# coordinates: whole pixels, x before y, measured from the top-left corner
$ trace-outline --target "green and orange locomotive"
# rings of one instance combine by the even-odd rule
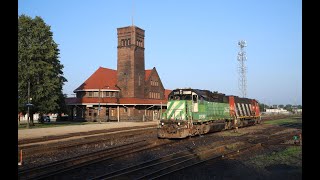
[[[171,92],[168,97],[167,110],[163,113],[157,130],[158,138],[184,138],[190,136],[205,134],[211,132],[219,131],[253,125],[261,122],[259,106],[258,102],[254,99],[242,98],[235,96],[227,96],[224,94],[207,90],[186,88],[184,89],[176,89]]]

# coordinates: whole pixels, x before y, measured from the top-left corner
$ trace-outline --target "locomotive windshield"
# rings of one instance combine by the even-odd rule
[[[186,94],[188,95],[184,94],[176,94],[178,95],[173,95],[169,96],[169,100],[191,100],[191,94]]]

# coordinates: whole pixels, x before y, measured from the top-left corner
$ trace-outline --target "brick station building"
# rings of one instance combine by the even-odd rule
[[[167,97],[171,91],[165,89],[157,72],[156,68],[145,70],[144,49],[145,51],[144,42],[145,33],[143,29],[135,26],[129,26],[127,27],[117,28],[118,42],[117,51],[117,70],[101,67],[98,68],[87,80],[74,90],[76,97],[72,98],[66,98],[66,103],[70,111],[71,118],[75,120],[96,121],[145,121],[159,119],[161,112],[166,109]]]

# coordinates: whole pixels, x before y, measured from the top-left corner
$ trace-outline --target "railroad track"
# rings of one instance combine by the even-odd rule
[[[66,159],[60,161],[54,162],[40,166],[26,169],[18,172],[19,179],[42,179],[50,177],[59,174],[67,172],[74,169],[87,166],[96,163],[109,160],[126,155],[154,148],[167,144],[174,143],[166,140],[162,140],[162,143],[156,142],[158,143],[150,142],[144,140],[141,141],[127,144],[115,147],[109,148],[108,149],[90,153]]]
[[[151,160],[143,162],[133,166],[128,167],[112,172],[101,175],[92,179],[92,180],[103,179],[149,179],[156,179],[173,173],[199,164],[208,161],[232,157],[255,149],[263,147],[272,143],[279,143],[291,137],[293,132],[277,135],[272,135],[268,137],[264,138],[258,138],[254,141],[255,140],[248,141],[244,139],[240,142],[235,140],[232,142],[242,144],[232,148],[227,148],[230,147],[230,142],[220,144],[218,147],[212,148],[206,148],[209,149],[205,151],[196,149],[190,150],[186,150],[178,153],[174,153],[166,156]]]
[[[42,144],[32,145],[26,145],[26,144],[18,146],[18,152],[23,149],[23,153],[25,158],[32,155],[37,154],[37,155],[42,154],[46,154],[67,149],[78,147],[85,145],[88,146],[88,145],[106,143],[110,142],[114,140],[114,137],[112,137],[106,136],[112,134],[114,135],[118,132],[113,132],[109,133],[106,133],[94,135],[86,136],[79,138],[75,140],[70,140],[59,142],[61,141],[55,142]],[[117,138],[120,138],[125,139],[129,137],[138,135],[143,133],[145,134],[148,133],[153,133],[153,132],[155,128],[154,127],[150,127],[148,128],[136,129],[125,131],[126,133],[123,132],[123,134],[119,134]]]
[[[37,138],[27,139],[18,140],[18,145],[25,145],[35,143],[44,142],[48,141],[55,140],[63,139],[72,137],[87,136],[101,134],[116,133],[129,131],[147,128],[156,128],[156,126],[154,125],[145,125],[147,126],[139,127],[140,126],[136,127],[132,128],[132,127],[119,128],[111,129],[99,130],[95,130],[84,132],[78,132],[60,135],[50,136],[46,136]]]
[[[137,152],[145,151],[168,144],[174,143],[177,141],[166,141],[153,146],[151,142],[143,141],[128,144],[111,148],[101,151],[94,152],[79,156],[70,158],[60,161],[55,162],[41,166],[27,169],[19,171],[19,179],[42,179],[59,175],[66,173],[71,170],[82,167],[85,167],[95,163],[111,160],[115,158]],[[180,167],[187,165],[192,166],[192,164],[204,161],[203,156],[207,156],[209,154],[216,153],[217,149],[200,154],[192,154],[185,152],[183,154],[175,155],[175,158],[171,157],[166,157],[172,160],[168,161],[169,162],[176,165],[175,169],[183,169],[187,167]],[[271,142],[271,139],[274,140],[273,143],[278,143],[284,139],[292,136],[292,133],[287,133],[287,135],[282,134],[274,135],[269,137],[257,138],[239,136],[235,138],[233,142],[243,140],[241,141],[246,141],[254,145],[259,144],[259,147],[268,142]],[[100,176],[95,179],[101,179],[113,177],[117,177],[117,174],[136,169],[141,169],[142,167],[131,167],[130,166],[131,170],[125,169],[120,172],[111,172],[111,174]],[[148,173],[153,171],[148,170],[141,178],[144,179],[149,179],[155,177],[162,176],[160,171],[153,174],[148,175]],[[157,161],[160,162],[165,162],[165,160],[159,160],[159,159],[152,162],[143,162],[150,165],[143,165],[143,167],[147,166],[152,166],[152,164]],[[215,133],[206,135],[208,137],[215,136]],[[159,170],[159,164],[152,167],[155,167]],[[163,169],[163,171],[172,172],[167,169]],[[196,137],[188,139],[191,140],[196,140]],[[275,128],[274,130],[269,131],[269,133],[275,132]],[[165,168],[169,167],[169,165],[165,165]],[[246,149],[237,149],[242,151]],[[180,162],[181,159],[184,162]],[[173,172],[178,170],[172,170]]]
[[[43,179],[51,177],[79,168],[88,166],[92,164],[98,163],[104,161],[112,160],[112,159],[126,155],[143,151],[147,151],[152,149],[180,142],[181,141],[171,141],[167,139],[162,139],[156,141],[148,142],[144,140],[137,142],[114,147],[99,151],[73,157],[43,165],[31,168],[21,170],[20,169],[18,173],[19,179]],[[196,138],[185,139],[187,141],[192,141]],[[212,137],[215,134],[211,134]]]

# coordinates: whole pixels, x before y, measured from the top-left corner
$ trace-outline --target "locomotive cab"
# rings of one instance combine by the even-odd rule
[[[198,98],[198,94],[190,89],[176,89],[170,93],[168,98],[167,109],[162,115],[158,129],[158,138],[184,138],[189,136],[189,129],[191,125],[192,127],[193,112],[198,112],[198,102],[199,102]]]

